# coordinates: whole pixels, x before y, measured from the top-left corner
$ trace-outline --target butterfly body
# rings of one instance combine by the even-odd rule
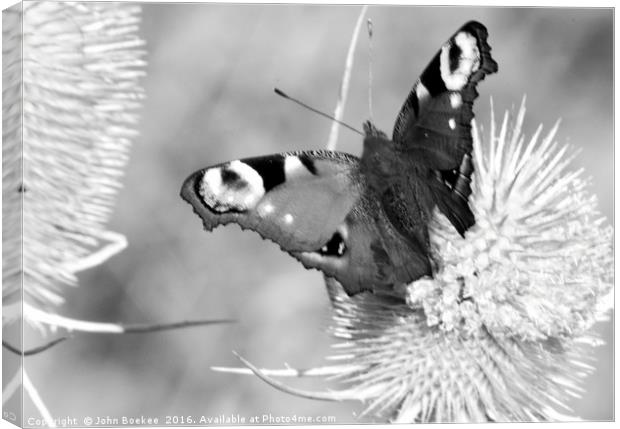
[[[479,23],[469,22],[446,43],[424,71],[406,100],[397,119],[391,139],[368,122],[364,125],[365,135],[361,157],[333,151],[313,151],[293,152],[236,160],[199,170],[186,179],[180,194],[201,218],[206,230],[230,223],[258,232],[262,237],[273,241],[308,268],[316,268],[341,283],[347,293],[354,294],[366,290],[375,292],[392,289],[395,285],[408,283],[433,272],[428,226],[435,206],[445,214],[461,235],[476,221],[468,205],[472,167],[471,118],[477,82],[498,69],[486,40],[486,29]]]

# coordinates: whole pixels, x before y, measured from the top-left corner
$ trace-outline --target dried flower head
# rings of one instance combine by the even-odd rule
[[[143,42],[137,34],[141,8],[127,4],[105,3],[50,2],[23,2],[3,11],[3,185],[3,334],[12,333],[19,341],[16,348],[3,341],[3,347],[19,354],[23,341],[22,319],[47,332],[45,327],[102,332],[121,333],[125,330],[119,325],[78,321],[53,314],[54,307],[63,302],[62,286],[77,285],[76,272],[101,264],[126,246],[126,237],[106,228],[128,157],[131,142],[136,135],[137,111],[144,95],[139,80],[144,75]],[[23,388],[49,427],[55,427],[55,422],[27,372],[23,357],[3,392],[3,406]],[[43,351],[65,339],[59,338],[44,346],[31,349],[33,353]]]
[[[440,268],[432,279],[420,279],[406,287],[406,304],[395,305],[375,296],[346,297],[334,292],[335,322],[334,335],[347,341],[339,347],[339,357],[357,365],[339,373],[336,378],[350,385],[349,393],[368,402],[366,413],[385,415],[398,422],[437,421],[529,421],[568,419],[565,399],[580,393],[579,381],[592,369],[587,363],[591,346],[599,343],[587,332],[606,312],[612,290],[612,227],[606,227],[581,171],[572,172],[567,168],[573,156],[566,156],[568,148],[554,143],[557,124],[539,144],[540,127],[527,144],[521,132],[525,109],[522,104],[513,125],[509,126],[506,114],[498,134],[492,117],[489,142],[484,145],[474,126],[475,175],[471,204],[476,215],[476,224],[462,239],[438,211],[431,227],[434,256]]]
[[[432,280],[420,280],[410,285],[407,292],[408,303],[413,309],[423,308],[430,325],[445,331],[458,331],[465,334],[474,333],[483,328],[496,337],[508,336],[525,340],[546,340],[550,338],[569,338],[583,334],[597,318],[599,300],[611,292],[613,277],[612,262],[612,229],[598,211],[596,197],[590,194],[582,170],[570,172],[567,168],[575,155],[567,155],[569,148],[554,143],[557,123],[539,145],[540,126],[528,144],[524,144],[521,128],[525,111],[523,105],[513,126],[509,126],[506,114],[498,136],[492,127],[489,144],[485,148],[476,132],[474,136],[474,151],[476,172],[471,203],[476,215],[476,225],[468,231],[465,240],[461,240],[442,215],[436,216],[432,228],[434,253],[440,268]]]
[[[19,296],[23,278],[24,300],[37,306],[48,307],[62,303],[61,285],[77,285],[76,272],[98,264],[126,246],[124,236],[107,230],[106,226],[128,157],[130,143],[136,135],[137,110],[143,97],[139,79],[144,74],[143,41],[137,36],[140,8],[129,4],[61,2],[26,2],[4,12],[3,141],[4,252],[3,295],[5,305]]]
[[[601,343],[588,332],[595,322],[604,318],[610,308],[613,279],[612,230],[597,211],[596,198],[590,194],[582,171],[569,171],[568,148],[554,142],[557,124],[540,143],[541,127],[527,143],[521,131],[525,110],[523,104],[511,126],[506,115],[498,132],[492,117],[489,141],[484,144],[474,123],[475,172],[471,205],[476,215],[476,223],[462,239],[438,210],[431,226],[433,255],[438,267],[434,277],[421,279],[401,289],[403,301],[370,294],[348,297],[336,281],[327,278],[326,282],[334,308],[333,335],[343,342],[336,344],[335,365],[303,372],[261,371],[244,361],[254,373],[282,390],[312,398],[340,400],[357,399],[367,404],[363,414],[398,422],[424,422],[539,421],[572,419],[566,400],[583,392],[578,383],[593,369],[588,363],[592,347]],[[322,393],[294,390],[271,379],[271,375],[293,376],[318,375],[345,385],[344,389]]]

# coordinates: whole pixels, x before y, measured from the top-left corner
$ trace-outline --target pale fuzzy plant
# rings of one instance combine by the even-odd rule
[[[215,367],[219,371],[254,374],[280,390],[303,397],[325,400],[360,400],[366,405],[361,415],[395,422],[576,421],[566,401],[584,393],[579,383],[592,372],[593,348],[603,343],[590,332],[595,322],[606,320],[613,305],[613,230],[598,211],[596,197],[591,194],[583,170],[571,171],[569,166],[576,154],[554,140],[558,127],[557,123],[541,141],[542,125],[527,142],[522,132],[525,110],[525,101],[511,119],[507,112],[499,128],[493,115],[487,142],[481,136],[481,128],[473,123],[474,166],[473,187],[470,203],[477,221],[462,240],[446,218],[436,210],[430,229],[433,256],[439,267],[433,278],[423,278],[399,290],[402,302],[366,293],[349,298],[335,280],[325,279],[333,307],[332,334],[341,342],[335,343],[334,365],[304,370],[289,368],[278,370],[260,369],[237,355],[248,369]],[[324,392],[303,391],[283,384],[272,377],[321,377],[342,387]]]
[[[138,112],[144,93],[139,81],[145,73],[143,42],[139,37],[140,7],[121,3],[50,2],[25,2],[3,11],[3,329],[21,330],[21,318],[44,333],[61,328],[71,331],[122,333],[126,329],[120,325],[80,321],[56,315],[56,308],[63,303],[63,287],[78,285],[76,273],[100,264],[127,246],[125,236],[107,229],[106,225],[112,210],[128,158],[131,143],[137,135]],[[3,390],[3,404],[18,390],[19,380],[49,426],[55,424],[23,366]]]
[[[12,52],[5,53],[6,91],[12,93],[4,99],[4,162],[3,193],[10,218],[5,221],[4,252],[12,258],[6,261],[3,276],[3,297],[9,301],[21,291],[22,276],[25,303],[42,308],[51,308],[63,303],[62,286],[77,286],[76,273],[99,264],[126,247],[126,238],[106,228],[129,156],[130,143],[137,135],[138,111],[144,94],[138,80],[145,74],[143,42],[137,35],[141,8],[131,5],[100,3],[26,2],[16,14],[23,14],[23,35],[9,25],[5,30],[4,38],[12,42]],[[18,97],[23,97],[23,113],[15,108],[19,105]]]

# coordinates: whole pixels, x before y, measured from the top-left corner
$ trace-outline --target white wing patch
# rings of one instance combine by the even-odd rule
[[[296,175],[304,173],[310,174],[308,170],[304,166],[298,157],[293,155],[285,156],[284,163],[285,177],[288,179]]]
[[[462,102],[462,97],[460,93],[456,92],[452,92],[451,94],[450,92],[450,102],[451,106],[453,109],[457,109],[461,106]]]
[[[258,209],[259,215],[263,217],[270,214],[274,212],[275,208],[271,203],[267,203],[259,205]]]
[[[429,97],[430,95],[429,91],[428,90],[421,81],[418,81],[416,87],[416,95],[419,101],[420,102]]]
[[[440,57],[440,70],[442,79],[447,89],[455,91],[461,90],[467,83],[470,77],[480,67],[480,54],[477,45],[477,41],[474,36],[466,32],[462,31],[455,36],[454,41],[461,51],[458,67],[453,71],[450,70],[450,54],[451,43],[447,43],[442,47]]]
[[[262,178],[259,173],[250,166],[238,160],[235,160],[221,167],[215,167],[208,170],[204,173],[200,186],[199,192],[205,204],[215,211],[222,213],[230,211],[245,211],[254,208],[258,201],[264,196],[265,192]]]

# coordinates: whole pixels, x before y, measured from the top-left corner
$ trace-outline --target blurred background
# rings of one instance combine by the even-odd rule
[[[222,161],[277,152],[324,147],[331,123],[274,95],[275,86],[329,113],[335,106],[348,45],[360,8],[351,6],[159,4],[143,4],[142,36],[147,42],[149,64],[140,137],[135,145],[110,228],[127,236],[130,246],[105,264],[80,275],[80,287],[68,291],[60,314],[89,320],[126,323],[157,322],[210,318],[237,318],[236,324],[141,335],[109,336],[83,334],[42,354],[28,358],[29,374],[54,416],[136,416],[253,414],[335,416],[338,423],[353,423],[362,408],[359,404],[318,402],[285,395],[253,377],[212,372],[210,366],[239,366],[233,349],[260,367],[314,367],[325,363],[332,341],[326,331],[330,318],[329,302],[320,272],[308,271],[273,244],[232,226],[205,233],[199,219],[178,195],[183,180],[194,170]],[[368,11],[374,25],[373,70],[373,108],[375,125],[389,133],[400,106],[421,71],[446,39],[468,19],[484,22],[500,72],[479,84],[480,97],[475,105],[476,120],[488,129],[491,95],[497,116],[516,105],[527,94],[526,135],[530,135],[541,122],[547,131],[559,117],[563,120],[557,139],[582,149],[574,168],[583,167],[591,178],[603,214],[613,223],[613,116],[612,101],[613,15],[610,9],[370,7]],[[577,415],[588,420],[613,419],[612,323],[596,325],[596,330],[608,344],[597,349],[596,369],[585,385],[586,394],[572,403]],[[360,38],[344,120],[359,129],[368,116],[368,45],[365,33]],[[342,129],[338,149],[359,155],[362,143],[359,136]],[[286,382],[315,390],[326,387],[322,382]]]

